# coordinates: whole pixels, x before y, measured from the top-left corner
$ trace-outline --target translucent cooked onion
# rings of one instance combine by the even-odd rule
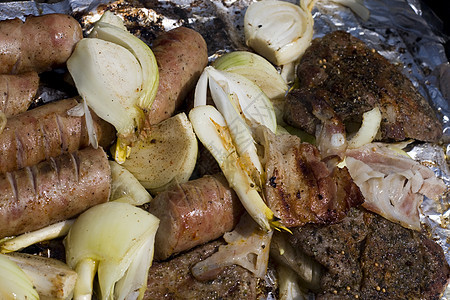
[[[276,65],[285,65],[299,59],[311,42],[313,33],[313,19],[311,14],[307,7],[303,7],[288,2],[275,0],[265,0],[252,3],[247,9],[244,19],[244,28],[245,38],[247,45]]]
[[[42,256],[18,252],[8,253],[7,257],[19,266],[31,281],[38,294],[40,299],[53,299],[57,300],[72,299],[73,292],[77,277],[77,273],[63,262],[59,260]],[[26,299],[24,298],[18,297],[15,299]]]
[[[380,127],[382,115],[378,107],[376,107],[371,110],[363,114],[363,118],[361,127],[356,133],[348,142],[348,148],[351,149],[358,148],[373,141]]]
[[[270,243],[273,231],[265,232],[247,215],[242,218],[240,222],[233,231],[224,234],[224,238],[227,244],[219,247],[218,251],[206,259],[194,265],[191,269],[193,276],[201,280],[208,280],[210,275],[214,274],[224,266],[235,265],[239,265],[247,269],[259,278],[263,278],[266,274],[269,257],[270,247]]]
[[[68,220],[61,221],[37,230],[29,232],[10,238],[6,238],[0,241],[0,253],[8,253],[21,250],[27,247],[37,243],[53,239],[60,237],[64,237],[68,232],[74,222],[73,218]]]
[[[110,201],[115,201],[126,202],[133,205],[142,205],[151,201],[153,199],[149,193],[136,178],[133,174],[124,167],[120,165],[114,161],[109,161],[111,169],[111,175],[112,179],[111,186],[111,192]]]
[[[30,279],[18,265],[7,257],[6,255],[0,254],[0,299],[39,299],[39,296]]]
[[[250,161],[240,158],[238,155],[225,120],[221,113],[212,106],[203,105],[195,107],[190,111],[189,116],[195,132],[198,138],[214,157],[224,174],[231,188],[235,190],[242,204],[253,219],[264,229],[268,231],[271,230],[271,225],[275,225],[273,212],[268,208],[258,191],[257,186],[251,178],[250,174],[246,170],[245,166]]]
[[[159,81],[159,73],[155,56],[149,47],[142,41],[126,30],[121,19],[113,14],[107,11],[95,25],[89,37],[78,42],[71,56],[67,62],[67,66],[79,93],[90,108],[101,118],[110,123],[116,128],[118,137],[115,147],[113,151],[115,160],[120,163],[124,162],[129,154],[132,143],[136,140],[145,117],[143,110],[150,108],[156,95]],[[87,122],[90,141],[93,145],[96,145],[95,131],[89,127],[88,109],[84,109]]]
[[[272,64],[264,58],[258,54],[246,51],[235,51],[223,55],[213,62],[212,66],[216,69],[239,74],[251,80],[271,99],[284,98],[285,94],[288,89],[287,84]]]
[[[304,300],[308,299],[307,293],[303,292],[300,287],[298,283],[298,275],[291,269],[284,265],[280,264],[276,266],[278,276],[279,288],[279,300]]]
[[[152,51],[144,42],[127,31],[120,18],[109,11],[105,11],[100,20],[95,25],[90,35],[90,37],[98,38],[123,46],[133,54],[139,62],[142,69],[142,86],[137,105],[143,109],[149,109],[151,106],[155,98],[159,82],[159,74],[156,59]]]
[[[159,223],[158,219],[144,210],[129,204],[115,201],[101,204],[91,208],[79,216],[71,228],[64,241],[66,252],[67,264],[78,272],[78,278],[74,293],[74,299],[90,299],[93,292],[93,282],[96,272],[100,291],[100,299],[142,299],[146,287],[147,273],[153,259],[154,239]]]
[[[248,168],[254,177],[260,177],[250,169],[255,168],[260,175],[263,172],[252,135],[252,126],[257,125],[264,125],[272,131],[276,132],[277,125],[275,111],[270,100],[255,83],[243,76],[238,74],[218,70],[211,66],[205,68],[196,87],[195,95],[194,106],[205,105],[208,86],[208,82],[212,98],[219,111],[225,119],[230,132],[235,147],[238,152],[239,156],[244,157],[249,161]]]
[[[78,92],[87,103],[96,113],[100,117],[113,125],[119,133],[126,136],[134,133],[136,127],[138,126],[141,113],[135,104],[139,96],[142,84],[142,69],[139,63],[133,54],[125,48],[119,45],[99,39],[93,38],[85,38],[78,42],[76,47],[72,55],[67,62],[68,68],[75,82]]]

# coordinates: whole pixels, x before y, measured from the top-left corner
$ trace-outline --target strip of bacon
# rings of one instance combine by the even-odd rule
[[[357,149],[347,150],[346,165],[352,177],[364,196],[365,200],[363,206],[367,209],[379,214],[389,220],[395,222],[400,223],[404,227],[416,230],[420,230],[420,206],[425,196],[431,199],[435,199],[442,195],[446,189],[444,182],[436,177],[432,170],[407,156],[402,154],[383,143],[371,143]]]

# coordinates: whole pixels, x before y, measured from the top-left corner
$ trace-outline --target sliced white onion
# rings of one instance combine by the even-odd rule
[[[140,94],[142,83],[142,69],[139,63],[133,54],[125,48],[119,45],[99,39],[93,38],[85,38],[78,42],[76,47],[73,53],[67,62],[68,68],[75,82],[78,92],[87,103],[96,113],[101,118],[114,125],[118,132],[125,135],[133,133],[138,123],[140,117],[140,113],[136,106],[136,102]]]
[[[101,299],[119,299],[117,300],[142,298],[146,287],[147,273],[152,261],[154,240],[159,223],[159,219],[142,209],[129,204],[113,201],[94,206],[79,216],[71,228],[64,241],[66,250],[67,264],[79,273],[74,292],[74,299],[91,299],[93,288],[93,282],[96,272]]]
[[[194,107],[198,106],[205,105],[207,104],[207,100],[208,82],[209,75],[208,73],[204,71],[198,79],[194,94]]]
[[[40,299],[48,299],[61,300],[72,299],[74,289],[77,278],[77,273],[66,264],[59,260],[46,257],[18,252],[14,252],[7,254],[7,257],[18,265],[28,277],[31,281],[38,294]],[[23,299],[19,297],[15,299]]]
[[[214,157],[224,174],[231,188],[235,190],[242,204],[251,217],[264,229],[268,231],[271,229],[271,225],[279,225],[274,219],[274,214],[267,206],[257,190],[257,186],[251,178],[249,172],[244,169],[249,161],[238,156],[225,120],[221,113],[213,107],[207,105],[205,106],[197,106],[190,111],[189,117],[198,138]]]
[[[137,105],[143,109],[149,109],[154,101],[159,83],[159,74],[156,59],[150,48],[141,40],[126,30],[126,29],[121,18],[108,11],[106,11],[100,20],[96,23],[90,36],[114,43],[122,46],[131,52],[137,59],[142,69],[142,86]]]
[[[0,242],[0,249],[1,253],[7,253],[21,250],[36,243],[53,239],[65,236],[68,232],[70,228],[74,221],[73,219],[69,219],[48,226],[35,231],[28,232],[17,236],[12,238],[7,238],[1,241]]]
[[[107,11],[94,26],[89,38],[84,38],[78,42],[72,54],[67,62],[67,67],[73,79],[78,92],[87,104],[99,117],[112,124],[117,130],[117,141],[113,150],[114,158],[118,163],[123,163],[130,152],[132,143],[136,140],[145,119],[144,110],[149,109],[156,95],[159,81],[159,72],[155,56],[149,47],[141,40],[126,30],[121,18]],[[90,142],[94,147],[97,143],[94,130],[88,129]],[[89,120],[88,111],[85,110],[86,119]]]
[[[0,299],[39,299],[39,296],[30,279],[24,272],[16,263],[9,259],[7,255],[0,254]]]
[[[111,169],[111,190],[110,201],[114,201],[125,202],[137,206],[142,205],[151,201],[152,197],[149,193],[133,174],[127,169],[121,165],[114,161],[109,161]]]
[[[97,149],[98,147],[98,142],[97,133],[95,128],[93,119],[90,111],[85,100],[83,100],[83,104],[85,113],[86,126],[88,133],[89,140],[89,144],[92,145],[93,148]]]
[[[363,118],[361,127],[358,131],[348,142],[348,148],[353,149],[358,148],[373,141],[380,127],[381,119],[381,113],[379,108],[377,106],[371,110],[363,114]]]
[[[275,0],[266,0],[253,3],[248,7],[244,17],[244,29],[246,44],[271,62],[277,65],[283,65],[298,60],[310,44],[313,33],[313,19],[311,13],[306,7],[302,7],[288,2]]]
[[[277,264],[276,269],[278,274],[279,288],[279,300],[304,300],[308,299],[307,294],[302,291],[298,283],[299,281],[298,275],[291,269],[289,267],[282,264]]]
[[[223,55],[213,62],[212,66],[217,69],[233,73],[239,74],[251,80],[266,94],[268,98],[273,99],[284,98],[285,94],[288,89],[288,87],[282,76],[278,72],[276,68],[267,60],[258,54],[246,51],[235,51]]]
[[[273,231],[263,231],[252,219],[245,215],[237,226],[233,231],[224,234],[224,238],[228,245],[220,246],[218,251],[206,259],[194,265],[191,270],[193,275],[197,278],[202,279],[208,279],[203,276],[209,273],[214,273],[214,271],[225,266],[234,265],[239,265],[248,270],[260,278],[263,278],[266,273],[270,250],[270,244]]]
[[[226,122],[239,156],[246,157],[249,162],[247,165],[250,173],[253,173],[255,178],[260,176],[263,172],[253,137],[251,126],[256,125],[263,125],[275,132],[277,127],[275,111],[270,100],[255,83],[243,76],[238,74],[217,70],[211,66],[205,68],[196,87],[194,102],[196,106],[205,105],[208,82],[212,98],[217,108],[223,116]],[[251,169],[256,168],[258,175]]]

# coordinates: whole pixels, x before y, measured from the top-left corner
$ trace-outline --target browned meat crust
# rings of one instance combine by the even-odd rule
[[[36,94],[39,87],[39,75],[35,72],[29,72],[17,75],[0,75],[0,111],[3,111],[7,117],[19,114],[27,110],[31,104]]]
[[[406,229],[375,214],[363,210],[353,209],[341,223],[327,226],[308,225],[293,230],[293,235],[289,237],[293,246],[299,248],[322,264],[327,270],[321,281],[321,287],[317,299],[384,299],[438,299],[448,283],[450,276],[450,269],[441,247],[419,232]]]
[[[191,251],[164,262],[154,262],[149,271],[147,286],[148,286],[143,299],[250,299],[256,299],[267,294],[264,284],[250,272],[243,268],[235,265],[224,268],[222,272],[214,280],[202,282],[195,279],[192,275],[190,270],[193,265],[213,254],[223,242],[216,241],[194,249]]]
[[[268,145],[265,150],[265,168],[267,176],[267,180],[264,186],[264,194],[268,205],[285,226],[290,227],[302,226],[307,223],[327,224],[336,222],[344,218],[350,208],[362,204],[364,199],[359,189],[351,178],[346,168],[328,167],[326,163],[321,160],[319,150],[314,146],[307,143],[302,143],[298,137],[290,135],[275,135],[268,133]]]
[[[160,219],[160,223],[155,240],[155,258],[162,260],[167,258],[173,254],[190,249],[196,246],[218,238],[235,227],[244,210],[236,194],[229,186],[225,178],[219,174],[214,176],[207,176],[181,184],[159,194],[152,200],[148,206],[148,211]]]
[[[382,140],[403,140],[407,138],[435,142],[439,140],[442,134],[442,126],[429,104],[414,87],[410,80],[406,78],[396,66],[390,64],[388,60],[368,47],[360,40],[343,31],[336,31],[314,40],[303,56],[297,70],[299,81],[299,89],[289,94],[287,98],[284,117],[286,122],[292,125],[303,129],[311,134],[315,134],[315,128],[319,121],[313,113],[313,109],[319,98],[325,100],[343,121],[360,121],[363,113],[378,105],[382,113],[382,119],[380,131]]]
[[[90,147],[80,151],[64,154],[40,163],[36,165],[0,175],[0,238],[39,229],[51,224],[74,217],[90,207],[108,201],[111,183],[110,170],[108,159],[102,148],[94,149]]]

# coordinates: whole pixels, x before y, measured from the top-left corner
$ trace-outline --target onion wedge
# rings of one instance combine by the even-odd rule
[[[214,61],[212,65],[216,69],[239,74],[251,80],[271,99],[283,98],[288,90],[288,86],[276,69],[270,62],[258,54],[246,51],[235,51],[223,55]]]
[[[285,65],[299,59],[311,42],[313,34],[313,19],[310,11],[302,2],[302,6],[296,5],[288,2],[275,0],[266,0],[252,3],[247,9],[244,18],[244,26],[245,40],[247,45],[276,65]]]
[[[0,240],[0,253],[8,253],[21,250],[27,247],[37,243],[65,236],[74,222],[74,219],[69,219],[45,227],[38,230],[33,231],[29,232],[13,237]]]
[[[90,36],[79,41],[67,62],[67,66],[79,93],[90,108],[101,118],[110,123],[116,128],[118,137],[115,148],[113,152],[115,160],[122,164],[130,153],[132,144],[137,138],[145,118],[144,111],[150,108],[157,91],[159,80],[159,72],[155,57],[150,48],[142,41],[126,30],[120,18],[109,12],[105,12],[101,19],[95,24]]]
[[[270,231],[271,227],[280,228],[282,227],[276,219],[273,213],[267,206],[258,191],[257,186],[249,174],[243,166],[248,162],[238,155],[237,151],[232,141],[232,136],[225,120],[221,113],[212,106],[205,105],[199,106],[192,109],[189,114],[190,119],[198,138],[214,157],[218,163],[231,187],[235,190],[241,202],[249,214],[259,225],[263,229]]]
[[[233,231],[225,233],[223,237],[227,244],[219,247],[219,250],[204,260],[197,263],[192,267],[191,271],[194,277],[201,280],[209,280],[214,278],[214,275],[221,271],[223,267],[231,265],[239,265],[253,273],[257,277],[262,278],[265,276],[269,259],[270,245],[273,231],[266,232],[261,229],[248,215],[244,215],[241,219],[239,223]]]
[[[270,129],[272,132],[276,132],[277,125],[275,113],[273,106],[270,100],[255,83],[241,75],[223,71],[219,71],[212,67],[206,67],[196,87],[195,94],[194,106],[205,105],[208,83],[214,103],[224,118],[230,131],[233,141],[239,156],[248,161],[244,166],[251,173],[254,181],[259,183],[260,177],[263,172],[252,135],[252,126],[259,125],[263,125]]]
[[[39,299],[39,296],[30,279],[24,272],[16,263],[9,259],[7,255],[0,254],[0,299]]]
[[[91,208],[79,216],[71,228],[64,241],[66,252],[67,264],[77,272],[78,276],[74,291],[74,299],[91,299],[93,292],[93,281],[98,270],[97,276],[100,293],[99,299],[142,299],[146,286],[148,270],[152,262],[155,236],[159,223],[158,219],[141,208],[125,203],[115,201],[101,204]]]

